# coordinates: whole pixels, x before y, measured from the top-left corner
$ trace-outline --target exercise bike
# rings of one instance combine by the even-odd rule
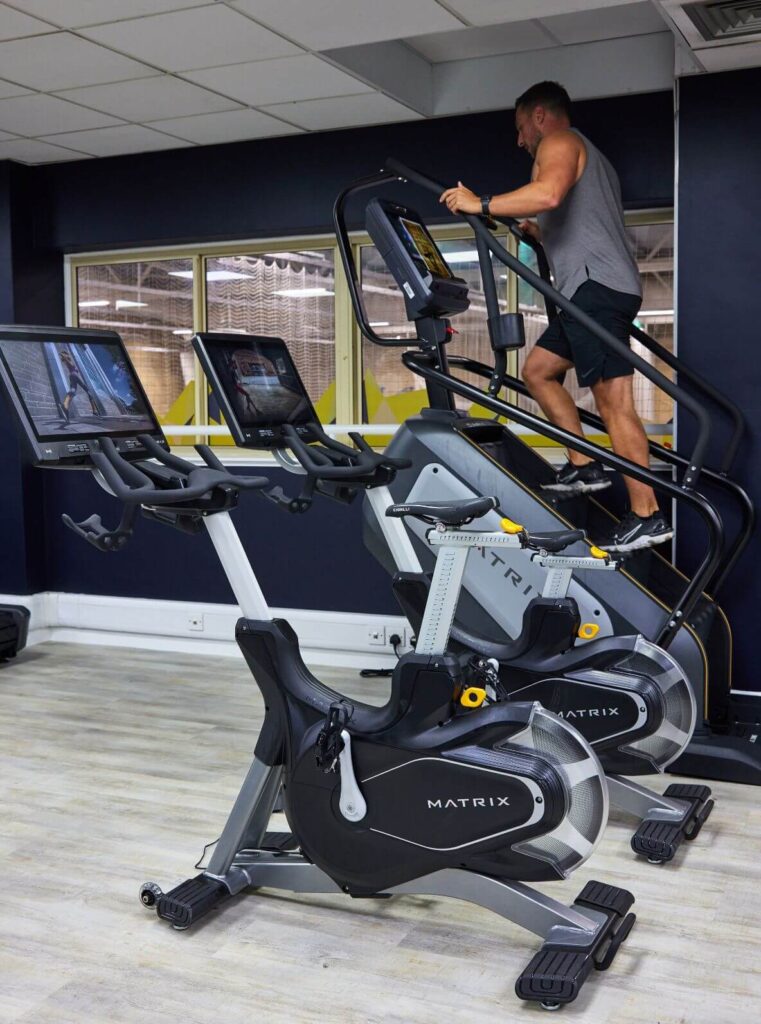
[[[578,601],[568,594],[574,572],[614,573],[620,562],[591,547],[584,556],[559,553],[583,542],[583,530],[532,533],[500,516],[491,504],[483,512],[477,537],[447,519],[448,501],[393,503],[388,483],[376,477],[362,488],[397,569],[393,590],[419,639],[424,613],[430,602],[430,577],[424,573],[400,515],[423,527],[426,542],[443,555],[443,548],[465,551],[477,545],[481,556],[504,562],[515,551],[544,578],[543,593],[528,603],[519,636],[512,643],[498,643],[452,624],[447,649],[459,655],[463,676],[473,688],[503,699],[536,700],[574,725],[593,747],[605,769],[612,803],[639,820],[630,846],[654,864],[671,861],[684,840],[695,840],[713,807],[709,787],[673,783],[662,796],[626,777],[660,772],[683,751],[693,734],[697,711],[692,688],[674,657],[638,634],[600,637],[597,623],[581,621]],[[291,512],[306,512],[315,493],[350,501],[358,492],[358,480],[345,496],[326,474],[326,468],[352,457],[324,433],[295,366],[288,372],[288,386],[279,402],[266,394],[270,428],[281,432],[281,444],[273,450],[282,466],[302,477],[301,493],[293,499],[280,493],[278,503]],[[247,410],[240,404],[229,367],[237,350],[249,351],[273,365],[291,365],[287,348],[280,339],[220,334],[196,334],[192,342],[237,445],[257,448],[269,440],[250,426]],[[252,397],[264,406],[268,378],[263,375],[250,381]],[[301,428],[289,424],[294,407],[300,410]],[[370,452],[362,438],[355,435],[354,444]],[[396,460],[402,470],[409,463]]]
[[[516,982],[517,995],[552,1009],[573,1000],[592,969],[607,970],[634,924],[629,891],[589,881],[570,908],[533,890],[523,882],[566,877],[592,854],[604,830],[608,808],[605,778],[596,755],[575,729],[534,702],[501,702],[470,710],[457,700],[463,686],[459,661],[446,651],[450,623],[435,614],[436,600],[450,588],[443,574],[434,588],[429,634],[421,638],[424,648],[399,660],[390,698],[383,708],[361,704],[320,683],[303,664],[295,631],[283,620],[273,619],[230,517],[242,490],[265,490],[266,478],[231,475],[210,448],[198,445],[199,466],[171,454],[119,337],[111,332],[0,328],[0,373],[38,465],[88,470],[125,507],[119,524],[110,530],[97,515],[67,525],[101,552],[122,551],[132,535],[138,510],[153,521],[189,533],[207,531],[243,613],[235,635],[265,700],[265,717],[251,766],[206,869],[165,894],[152,882],[141,887],[141,901],[177,928],[186,928],[247,887],[380,898],[409,893],[451,896],[485,906],[541,936],[545,943]],[[89,346],[105,363],[115,355],[129,370],[140,413],[95,424],[94,436],[81,438],[41,437],[35,386],[44,394],[45,379],[30,383],[28,367],[44,367],[43,359],[31,357],[30,348],[62,342]],[[363,447],[334,463],[327,455],[322,473],[326,487],[344,491],[391,480],[400,463]],[[292,406],[294,421],[281,428],[263,424],[256,428],[272,447],[310,438],[308,424],[299,421],[297,403]],[[267,831],[273,805],[281,785],[291,834]],[[476,507],[449,508],[450,521],[463,522],[486,510],[489,498]],[[27,358],[8,360],[8,350],[25,347]],[[129,434],[137,417],[146,432]],[[17,379],[12,367],[26,366],[27,374]],[[281,373],[287,392],[288,366]]]

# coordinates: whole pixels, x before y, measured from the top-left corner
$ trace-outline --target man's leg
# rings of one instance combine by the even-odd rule
[[[553,424],[579,436],[584,436],[576,404],[570,394],[560,382],[559,378],[574,367],[572,362],[538,345],[533,348],[525,362],[522,376],[533,398],[540,406],[545,415]],[[571,463],[578,466],[586,465],[593,460],[569,448],[568,457]]]
[[[628,375],[605,380],[600,380],[591,387],[599,413],[604,422],[614,450],[617,454],[645,468],[649,467],[649,448],[646,433],[635,407],[633,392],[633,375]],[[640,517],[648,517],[658,510],[659,506],[652,488],[627,476],[623,476],[629,494],[631,510]]]

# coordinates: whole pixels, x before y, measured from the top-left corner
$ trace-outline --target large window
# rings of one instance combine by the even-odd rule
[[[161,422],[184,429],[186,443],[202,437],[207,429],[219,431],[220,415],[206,386],[196,387],[203,378],[189,340],[194,332],[206,330],[279,336],[285,340],[320,416],[324,423],[397,424],[427,404],[424,383],[401,364],[402,347],[382,348],[362,339],[356,326],[334,238],[320,237],[200,248],[190,251],[132,253],[69,257],[71,323],[113,329],[122,335]],[[629,226],[643,282],[643,305],[637,323],[673,351],[673,225],[667,217],[639,215],[631,217]],[[432,230],[455,273],[467,280],[471,307],[451,321],[456,331],[448,350],[487,364],[493,362],[486,325],[486,310],[473,238],[450,226]],[[407,322],[400,291],[367,236],[358,235],[352,240],[368,317],[379,335],[415,339],[415,329]],[[494,270],[502,310],[522,311],[528,347],[510,358],[511,369],[516,373],[547,322],[542,298],[523,282],[511,277],[496,263]],[[672,402],[640,374],[634,376],[638,411],[653,433],[671,432]],[[566,380],[580,406],[594,408],[591,393],[577,388],[573,372]],[[534,267],[532,250],[522,244],[516,248],[521,260]],[[635,350],[667,373],[650,354],[635,343]],[[477,414],[480,410],[457,398],[458,408]],[[475,377],[472,382],[484,389],[486,381]]]

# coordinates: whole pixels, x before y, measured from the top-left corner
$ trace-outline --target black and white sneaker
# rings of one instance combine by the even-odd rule
[[[647,517],[641,517],[632,512],[628,513],[613,529],[609,536],[594,543],[608,552],[625,552],[653,546],[663,543],[673,538],[673,530],[666,520],[662,513],[659,511]]]
[[[601,463],[594,461],[578,467],[569,461],[557,472],[554,482],[540,486],[542,491],[555,493],[568,496],[599,491],[610,486],[611,481],[605,473]]]

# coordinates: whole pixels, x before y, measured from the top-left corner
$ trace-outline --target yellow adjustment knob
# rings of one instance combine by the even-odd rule
[[[518,534],[524,532],[524,527],[521,525],[514,522],[508,518],[504,517],[500,522],[501,529],[506,533],[512,535]]]
[[[468,687],[460,694],[460,702],[463,707],[470,708],[476,708],[481,706],[484,702],[486,698],[486,690],[479,687]]]
[[[594,623],[583,623],[578,630],[578,637],[585,640],[593,639],[599,632],[600,626]]]
[[[598,559],[604,559],[609,557],[609,553],[595,546],[590,546],[590,552],[591,556]]]

